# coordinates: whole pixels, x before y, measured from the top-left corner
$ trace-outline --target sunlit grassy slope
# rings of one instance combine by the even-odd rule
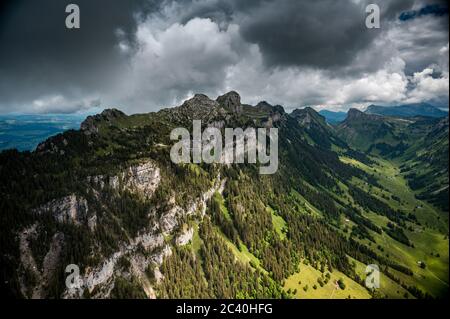
[[[448,224],[448,215],[435,207],[423,201],[416,199],[414,192],[409,189],[406,181],[395,163],[376,158],[376,164],[370,167],[353,159],[342,157],[342,161],[356,166],[368,172],[373,173],[384,189],[373,187],[369,188],[365,183],[355,179],[354,183],[388,204],[392,207],[415,215],[421,224],[420,226],[408,222],[404,232],[414,247],[407,246],[393,239],[384,232],[380,234],[370,231],[376,242],[376,245],[366,240],[362,241],[371,246],[381,245],[382,249],[377,251],[390,259],[406,266],[412,270],[415,275],[409,276],[391,269],[389,270],[403,282],[408,285],[414,285],[432,295],[437,296],[448,293],[449,284],[449,275],[448,271],[449,257]],[[363,214],[378,226],[386,227],[388,219],[375,213],[367,211]],[[384,293],[392,297],[396,297],[388,288]],[[421,263],[425,263],[426,268],[419,267]],[[395,291],[402,291],[397,287]],[[398,200],[393,199],[393,194]]]
[[[309,265],[301,264],[299,272],[289,277],[285,282],[284,288],[293,294],[294,298],[305,299],[367,299],[372,297],[366,289],[340,272],[336,271],[331,272],[329,281],[321,287],[318,281],[319,278],[326,278],[325,275],[318,270]],[[342,289],[335,283],[341,278],[345,285],[345,289]]]

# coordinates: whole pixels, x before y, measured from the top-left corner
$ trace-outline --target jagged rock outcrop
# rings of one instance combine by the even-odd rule
[[[192,124],[192,120],[201,120],[203,124],[211,123],[217,119],[223,119],[228,117],[227,111],[223,108],[222,108],[218,102],[211,99],[206,95],[202,94],[196,94],[195,96],[187,100],[180,106],[162,110],[158,113],[169,121],[184,126]]]
[[[168,211],[164,213],[160,219],[160,225],[162,232],[166,235],[170,234],[178,224],[178,217],[182,215],[185,211],[180,207],[176,205],[173,205]]]
[[[207,121],[219,115],[219,105],[216,101],[212,100],[207,96],[203,94],[196,94],[194,97],[186,101],[178,108],[172,110],[175,116],[180,116],[185,119],[192,121],[193,120],[200,120]]]
[[[52,154],[58,153],[62,155],[66,154],[63,148],[67,146],[68,145],[68,141],[67,140],[62,134],[58,134],[58,135],[52,137],[39,144],[36,148],[36,152],[39,153],[54,153]]]
[[[273,127],[276,123],[280,122],[286,114],[284,109],[282,106],[278,105],[273,106],[265,101],[263,101],[258,103],[255,107],[259,112],[265,113],[267,114],[267,118],[262,123],[264,127],[269,128]]]
[[[137,190],[149,198],[153,194],[161,181],[161,177],[160,170],[153,161],[147,161],[147,162],[129,167],[122,175],[123,180],[126,187],[130,189],[135,189]]]
[[[155,279],[157,284],[160,284],[163,279],[164,279],[164,275],[161,272],[159,268],[160,267],[155,267],[154,274]]]
[[[303,109],[297,109],[292,112],[291,116],[295,118],[300,125],[300,126],[305,128],[309,130],[313,128],[323,130],[330,130],[330,125],[326,121],[326,119],[312,108],[311,107],[307,107]]]
[[[240,95],[236,92],[235,91],[231,91],[217,98],[217,102],[223,107],[227,110],[238,114],[242,113],[243,108],[241,103],[241,99]]]
[[[286,115],[284,108],[279,105],[273,106],[266,102],[261,102],[255,106],[242,104],[240,95],[235,90],[218,97],[215,101],[203,94],[197,94],[192,98],[186,101],[180,106],[162,110],[157,114],[168,121],[184,127],[189,127],[193,120],[201,120],[204,126],[222,129],[226,127],[235,127],[241,117],[242,116],[251,118],[254,113],[255,117],[252,119],[254,127],[262,127],[271,128],[281,121]]]
[[[191,215],[197,213],[201,217],[205,216],[207,201],[212,197],[215,192],[223,192],[226,180],[221,179],[219,174],[213,186],[198,198],[194,199],[192,203],[186,211],[175,204],[174,199],[169,200],[171,207],[167,212],[163,214],[159,222],[140,234],[140,235],[126,243],[120,244],[120,249],[114,253],[100,265],[93,269],[87,269],[79,281],[80,286],[76,289],[67,289],[62,297],[67,298],[81,298],[86,290],[92,293],[95,289],[98,293],[90,297],[97,298],[103,298],[108,297],[114,286],[114,280],[115,276],[125,276],[124,272],[130,271],[132,275],[139,279],[146,293],[149,298],[155,298],[155,293],[146,276],[146,272],[150,265],[154,265],[155,278],[159,281],[164,277],[159,271],[159,266],[161,266],[165,258],[172,254],[172,249],[170,245],[165,242],[164,236],[171,235],[183,216]],[[193,228],[190,228],[175,239],[175,245],[185,245],[192,240],[194,232]],[[122,257],[126,257],[130,262],[131,266],[129,270],[118,269],[118,262]],[[140,250],[144,248],[145,254]]]
[[[88,116],[85,121],[82,122],[80,128],[86,135],[89,135],[98,133],[98,123],[102,122],[103,123],[110,123],[122,117],[126,117],[126,114],[119,110],[115,109],[106,109],[100,114],[92,116]]]
[[[65,298],[80,298],[87,289],[91,294],[97,286],[104,286],[100,291],[96,297],[107,297],[114,286],[113,277],[116,271],[120,274],[121,269],[115,269],[120,258],[124,257],[128,258],[131,264],[135,267],[134,271],[144,274],[149,264],[153,262],[158,263],[171,254],[170,247],[164,245],[164,237],[160,234],[145,233],[135,238],[128,244],[122,244],[119,250],[113,254],[99,266],[93,269],[88,269],[78,280],[79,287],[66,290],[63,296]],[[151,253],[154,248],[165,247],[149,257],[146,257],[137,252],[138,248],[142,247],[147,251]]]
[[[191,109],[194,108],[198,108],[202,109],[207,108],[211,109],[217,107],[218,103],[215,101],[210,99],[207,95],[203,94],[195,94],[193,98],[186,100],[182,105],[183,108],[187,108]]]
[[[39,215],[44,214],[51,214],[58,222],[63,223],[72,223],[78,225],[87,224],[89,211],[87,200],[74,194],[69,195],[60,199],[56,199],[48,203],[43,205],[36,209],[31,212]]]
[[[383,120],[383,116],[372,114],[365,113],[357,109],[351,108],[348,112],[346,121],[363,120]]]
[[[192,227],[183,232],[183,233],[176,238],[176,245],[181,246],[187,245],[192,239],[193,238],[194,230]]]
[[[156,190],[160,183],[161,179],[161,175],[159,167],[150,159],[139,164],[133,165],[124,170],[116,176],[105,176],[101,175],[88,177],[88,182],[92,183],[102,189],[107,185],[112,188],[118,190],[123,189],[127,189],[133,192],[137,192],[148,198],[150,198]]]

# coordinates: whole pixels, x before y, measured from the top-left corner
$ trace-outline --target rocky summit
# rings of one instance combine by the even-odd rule
[[[217,98],[217,102],[223,107],[226,109],[238,114],[242,112],[242,108],[240,95],[236,92],[232,91],[228,93]]]

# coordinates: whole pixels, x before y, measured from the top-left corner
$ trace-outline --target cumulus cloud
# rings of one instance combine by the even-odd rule
[[[151,21],[142,23],[137,30],[136,37],[139,48],[131,59],[129,71],[123,75],[124,81],[120,81],[115,92],[119,94],[116,98],[122,101],[128,109],[135,111],[140,110],[153,110],[165,106],[171,106],[197,92],[203,92],[217,95],[223,92],[225,79],[229,68],[237,63],[246,53],[246,46],[242,45],[238,25],[229,25],[225,30],[221,30],[217,24],[208,19],[195,18],[184,24],[175,23],[165,28],[158,28]]]
[[[361,67],[360,72],[351,72],[351,66],[347,72],[344,67],[340,73],[328,69],[301,65],[267,67],[263,51],[260,45],[248,42],[243,38],[239,25],[229,24],[224,27],[208,18],[194,18],[184,24],[174,23],[168,26],[154,19],[146,21],[138,28],[137,39],[140,49],[132,60],[132,70],[123,91],[126,95],[124,102],[129,101],[129,108],[152,110],[165,106],[176,105],[196,92],[203,92],[214,97],[228,90],[239,90],[245,102],[253,104],[263,100],[281,104],[290,109],[307,105],[327,107],[333,109],[344,109],[350,107],[362,108],[371,103],[380,103],[389,104],[432,99],[434,94],[446,95],[441,85],[438,89],[424,91],[430,85],[407,73],[407,62],[411,48],[403,41],[397,41],[397,32],[392,32],[390,28],[367,48],[355,56],[353,68]],[[407,35],[415,32],[417,37],[423,37],[414,24],[405,27],[398,22],[393,22],[391,28],[401,28]],[[432,61],[437,61],[445,55],[445,46],[433,51]],[[408,44],[414,44],[414,38],[410,38]],[[433,88],[438,80],[433,78]],[[429,33],[426,27],[422,32]]]
[[[412,20],[404,21],[398,20],[393,23],[385,31],[380,45],[380,49],[387,47],[391,47],[395,48],[394,54],[402,58],[406,63],[406,72],[410,75],[426,68],[433,63],[440,63],[442,56],[441,49],[448,43],[449,39],[447,28],[448,28],[448,19],[445,17],[438,18],[430,16],[424,16]]]
[[[448,104],[449,80],[448,73],[442,75],[438,77],[433,77],[434,70],[432,68],[428,68],[420,72],[416,72],[411,79],[411,84],[413,85],[413,89],[409,92],[407,100],[409,102],[415,102],[413,103],[424,101],[438,101],[442,99],[446,99]]]
[[[369,102],[382,102],[387,103],[404,100],[406,96],[408,81],[403,71],[404,63],[400,60],[393,60],[386,63],[385,68],[374,73],[366,74],[359,77],[335,77],[327,71],[309,68],[287,68],[272,70],[265,69],[262,60],[262,56],[257,48],[253,48],[253,55],[232,68],[227,79],[227,88],[237,86],[250,103],[255,103],[262,100],[266,100],[283,105],[289,109],[295,108],[307,105],[320,107],[322,105],[332,109],[339,109],[346,106],[358,107],[362,108]]]
[[[392,104],[425,101],[432,101],[442,106],[448,104],[448,15],[422,14],[410,19],[399,19],[402,13],[423,8],[430,1],[422,0],[381,1],[382,27],[379,31],[365,29],[365,0],[340,2],[325,0],[309,2],[288,0],[140,0],[132,4],[101,2],[112,10],[100,11],[101,6],[83,0],[80,6],[83,15],[81,33],[69,34],[58,26],[60,15],[54,7],[49,12],[48,19],[30,34],[20,26],[21,18],[30,4],[17,6],[3,23],[10,32],[0,32],[0,41],[6,49],[0,52],[0,112],[15,110],[39,112],[71,112],[96,106],[121,108],[129,113],[153,111],[178,104],[195,93],[205,93],[214,98],[230,89],[241,93],[243,102],[254,104],[262,100],[283,105],[289,109],[307,105],[333,109],[361,108],[369,103]]]

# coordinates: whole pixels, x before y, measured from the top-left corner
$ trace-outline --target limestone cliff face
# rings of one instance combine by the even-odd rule
[[[172,254],[173,245],[182,246],[188,244],[192,239],[195,230],[191,227],[186,229],[181,222],[185,216],[195,215],[202,219],[206,212],[207,202],[215,192],[224,192],[225,181],[218,175],[211,187],[199,197],[192,198],[184,208],[177,204],[174,197],[169,198],[166,203],[160,203],[166,209],[157,213],[156,208],[149,211],[149,223],[132,238],[126,237],[119,243],[118,249],[106,256],[99,255],[100,260],[95,267],[89,267],[81,270],[80,276],[76,282],[79,286],[66,289],[61,297],[66,298],[83,298],[87,292],[91,298],[108,298],[113,290],[116,278],[137,278],[149,298],[156,298],[156,294],[147,276],[149,269],[153,271],[157,283],[164,278],[159,269],[165,259]],[[87,178],[86,185],[95,194],[94,199],[87,200],[81,196],[73,194],[53,200],[31,211],[39,217],[45,215],[53,217],[58,223],[67,223],[77,227],[88,229],[94,237],[98,218],[95,207],[105,207],[100,194],[106,187],[114,191],[126,190],[143,197],[144,201],[151,198],[161,183],[161,174],[160,169],[155,162],[148,160],[129,166],[113,176],[92,176]],[[39,219],[35,224],[19,233],[21,263],[24,270],[32,274],[37,280],[32,284],[23,277],[22,284],[22,295],[32,298],[46,298],[46,285],[54,274],[56,267],[60,261],[60,256],[64,243],[64,233],[55,233],[41,266],[37,263],[30,245],[31,241],[36,240],[40,231]],[[123,267],[122,259],[126,259],[129,264],[128,268]],[[176,233],[179,228],[185,229],[180,233]],[[173,237],[173,241],[165,239]],[[108,214],[107,210],[101,214]]]
[[[190,228],[185,231],[176,239],[176,243],[178,246],[182,246],[186,245],[192,240],[194,232],[194,228]]]
[[[38,208],[31,211],[39,215],[44,214],[51,214],[58,222],[63,223],[71,223],[79,225],[82,224],[86,224],[88,220],[89,208],[86,199],[79,197],[72,193],[71,195],[58,199],[52,201]]]
[[[217,101],[221,106],[230,111],[234,113],[238,113],[238,114],[242,113],[243,109],[240,96],[237,92],[233,91],[232,91],[228,93],[219,97],[218,97]]]
[[[20,288],[23,295],[33,299],[37,299],[46,298],[47,294],[46,289],[46,284],[50,281],[52,276],[55,274],[62,249],[64,245],[64,234],[59,232],[55,233],[52,238],[49,249],[45,256],[41,266],[38,265],[34,257],[30,247],[30,241],[36,238],[38,234],[37,224],[34,224],[21,232],[19,236],[20,258],[22,271],[25,271],[32,274],[35,284],[31,287],[21,276],[20,284]]]
[[[114,276],[121,276],[123,270],[118,267],[118,262],[120,258],[125,257],[129,260],[132,266],[131,271],[137,278],[144,279],[146,270],[151,263],[161,264],[164,258],[171,255],[171,247],[164,243],[164,237],[160,234],[154,234],[150,233],[144,233],[133,239],[128,243],[123,243],[120,247],[120,249],[104,260],[102,264],[95,268],[86,270],[79,280],[79,287],[72,289],[67,289],[62,296],[65,298],[81,298],[86,290],[92,293],[96,287],[98,292],[91,297],[96,298],[107,298],[114,286]],[[148,257],[137,251],[139,247],[143,247],[145,251],[151,255]]]
[[[159,168],[153,161],[149,160],[129,167],[117,175],[109,177],[101,175],[88,177],[88,181],[103,189],[106,185],[116,190],[128,189],[132,192],[137,192],[147,198],[150,198],[153,194],[161,181],[161,174]]]
[[[124,179],[125,186],[131,189],[135,189],[140,192],[145,196],[150,197],[155,191],[159,184],[161,180],[160,170],[155,164],[150,161],[139,165],[129,167],[122,175],[123,181]]]
[[[127,242],[122,243],[119,250],[104,260],[101,265],[94,269],[89,270],[82,278],[83,285],[75,292],[65,292],[64,297],[70,298],[81,297],[85,289],[91,292],[97,286],[107,284],[114,274],[115,266],[119,258],[126,255],[132,260],[133,267],[143,274],[151,261],[161,262],[165,256],[170,255],[170,247],[164,247],[164,239],[160,231],[161,225],[149,225],[149,230],[144,230],[136,237],[131,239]],[[43,262],[42,267],[38,266],[29,244],[38,237],[39,229],[39,221],[33,225],[19,233],[21,264],[25,271],[32,273],[35,279],[33,286],[27,286],[26,281],[22,279],[22,294],[31,298],[46,298],[45,285],[50,279],[59,261],[59,257],[64,241],[64,233],[56,233]],[[138,194],[147,199],[151,197],[159,185],[161,180],[160,170],[154,162],[149,160],[130,166],[115,176],[109,178],[104,176],[89,177],[86,187],[97,186],[91,190],[97,194],[107,185],[116,190],[125,189]],[[54,200],[32,210],[31,213],[38,217],[51,216],[58,223],[66,223],[81,227],[86,227],[92,232],[96,231],[97,217],[96,212],[90,209],[87,199],[75,194],[70,195]],[[162,250],[145,260],[132,255],[138,248],[142,248],[146,251],[152,251],[162,246]],[[112,288],[100,291],[98,297],[106,297]],[[98,205],[102,205],[100,197],[97,195]],[[175,221],[166,222],[176,225]]]
[[[104,260],[102,264],[94,269],[88,269],[80,279],[80,287],[77,289],[67,289],[62,297],[67,298],[81,298],[86,290],[91,294],[94,290],[98,292],[90,297],[96,298],[107,298],[114,287],[114,278],[117,276],[125,277],[131,275],[139,279],[148,297],[152,298],[156,297],[153,288],[149,282],[146,273],[150,265],[153,266],[154,276],[159,281],[163,278],[159,270],[165,258],[172,254],[172,247],[170,243],[166,243],[164,237],[171,235],[183,216],[199,213],[201,217],[205,215],[207,201],[212,197],[215,192],[223,193],[225,181],[218,176],[213,186],[199,198],[194,199],[192,204],[187,210],[175,205],[164,213],[159,223],[154,224],[152,228],[143,232],[138,236],[128,242],[121,245],[120,249]],[[193,228],[189,228],[177,237],[174,244],[180,246],[188,244],[192,239],[194,231]],[[130,262],[131,266],[129,271],[125,271],[119,267],[118,263],[121,257],[125,257]]]

